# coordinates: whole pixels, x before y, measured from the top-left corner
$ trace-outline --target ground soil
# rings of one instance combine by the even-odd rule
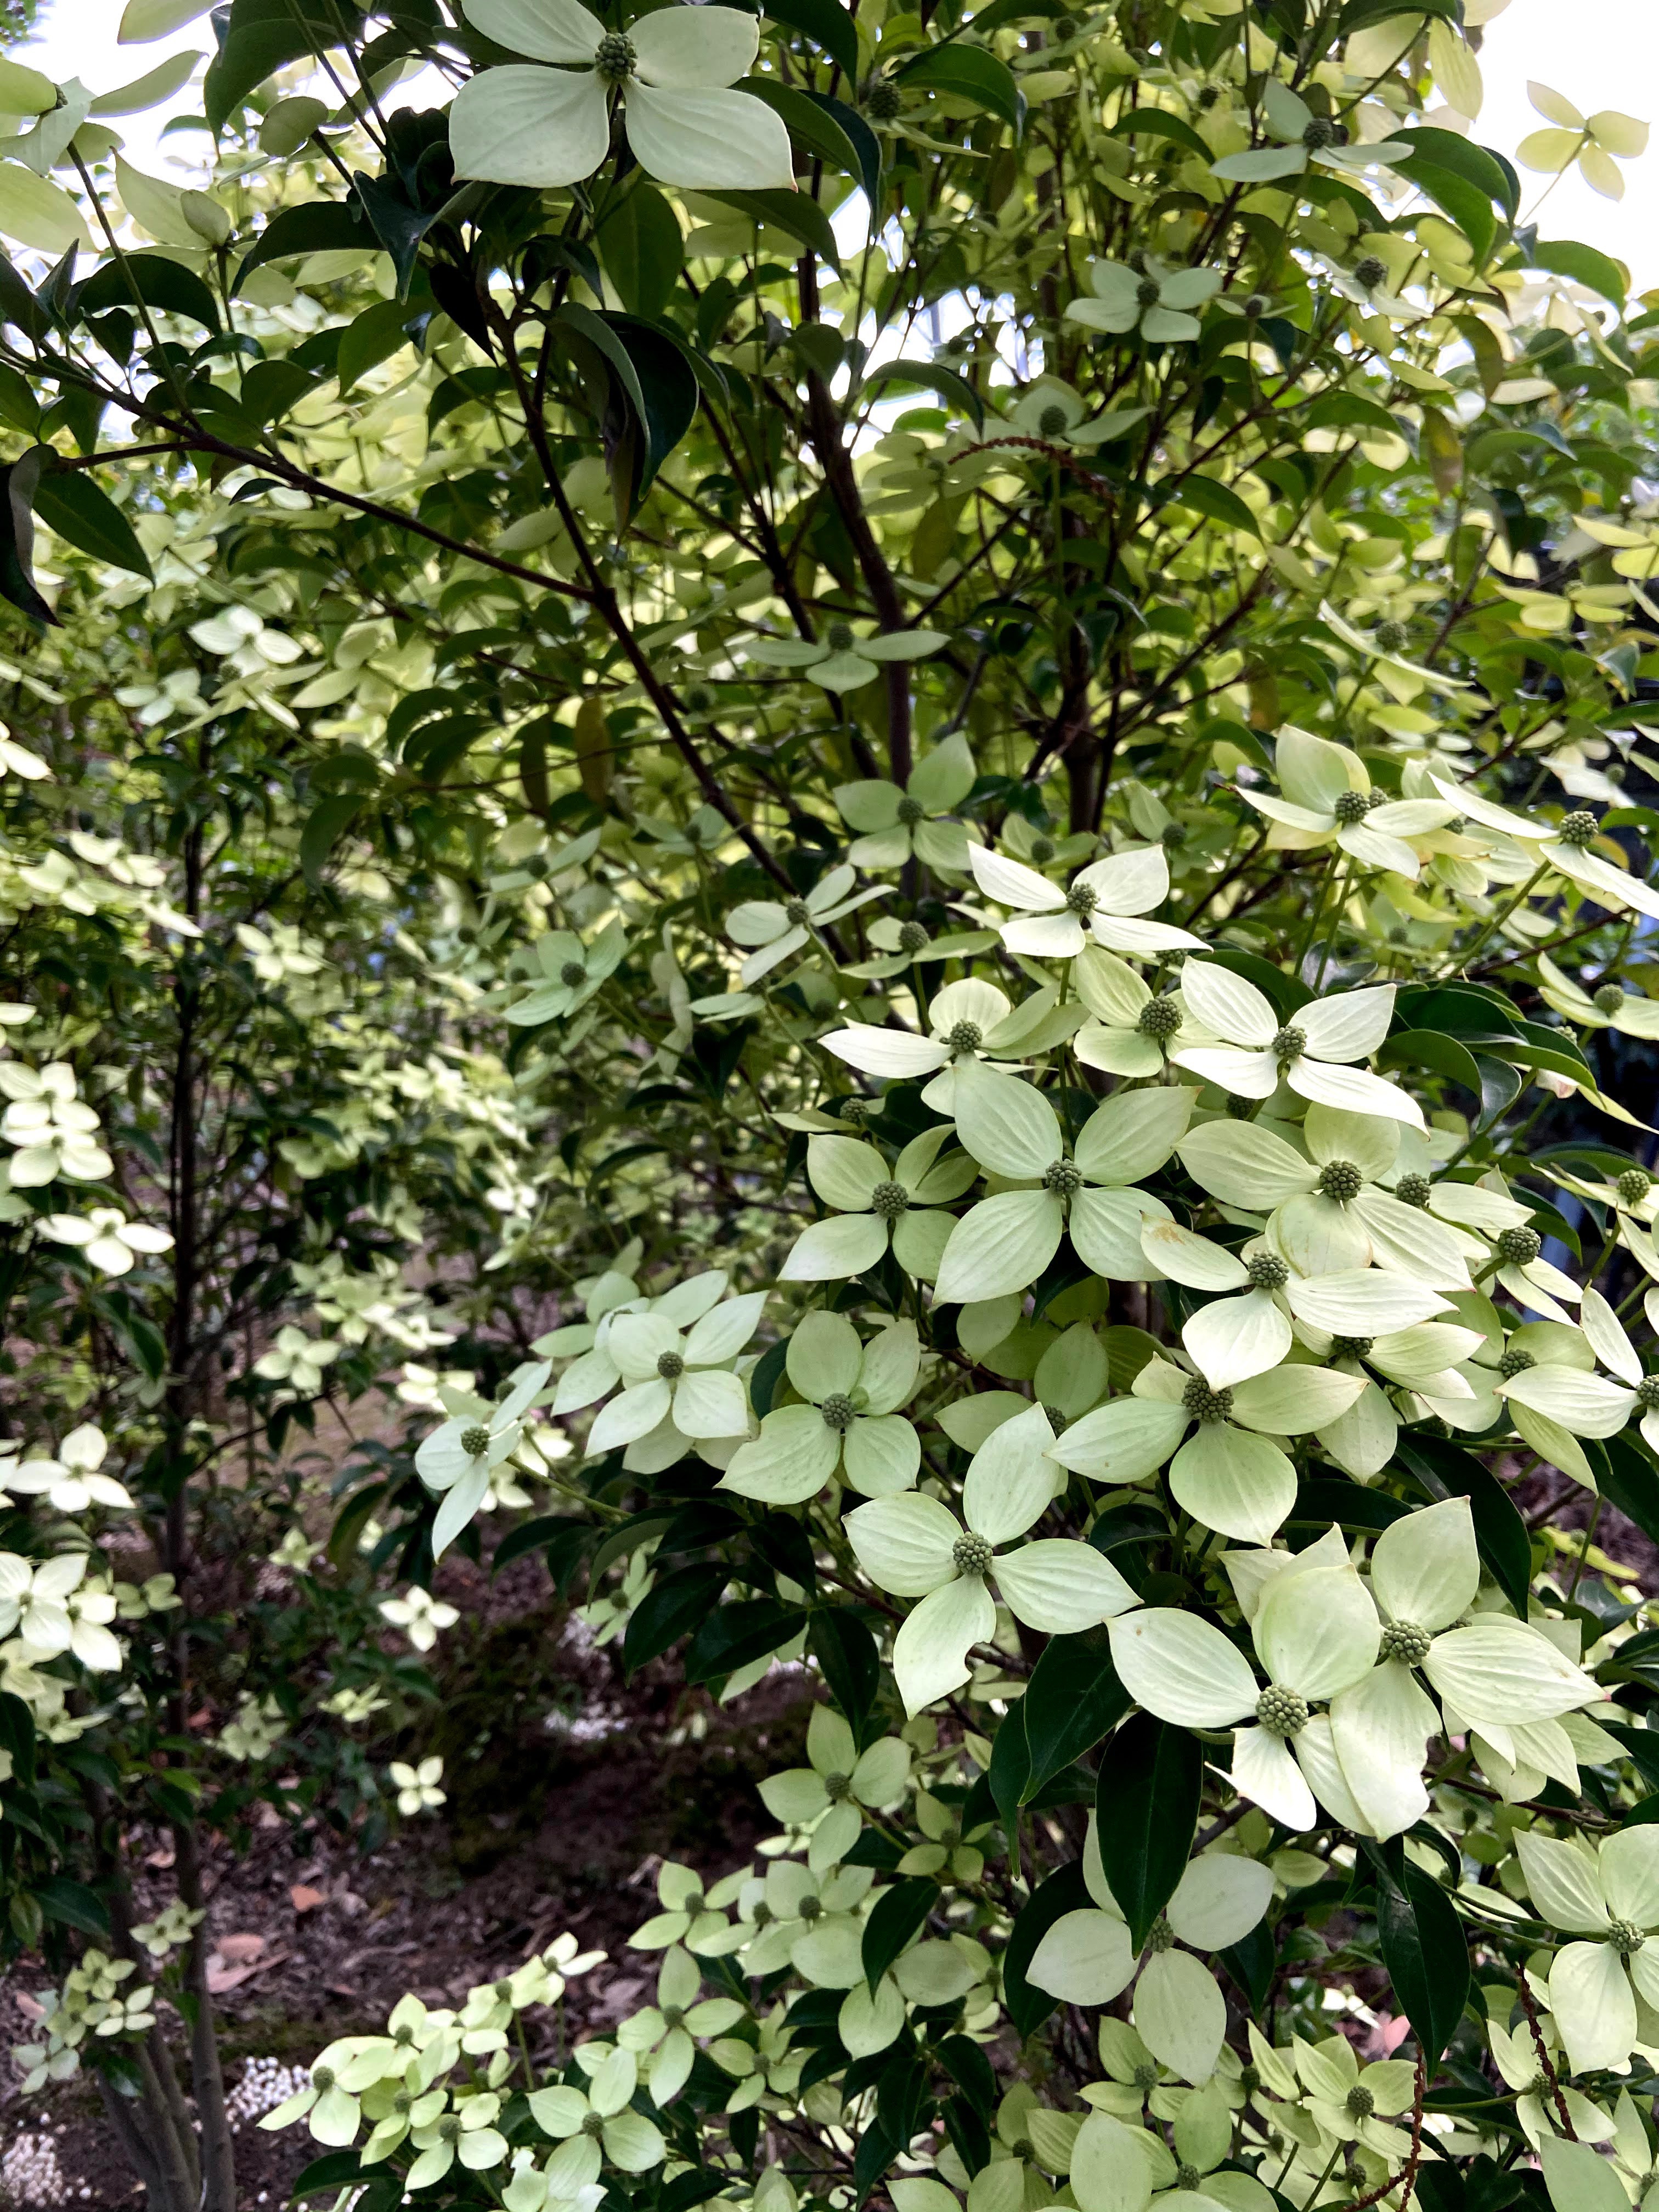
[[[757,1838],[774,1830],[754,1789],[760,1777],[802,1756],[809,1684],[802,1669],[781,1667],[729,1711],[679,1686],[669,1664],[624,1685],[614,1646],[599,1648],[548,1598],[540,1567],[527,1562],[491,1589],[463,1560],[445,1567],[445,1594],[461,1604],[486,1607],[538,1649],[529,1669],[538,1686],[510,1737],[490,1745],[465,1773],[443,1814],[404,1825],[379,1851],[279,1823],[258,1831],[246,1857],[216,1860],[210,1923],[219,1954],[216,1982],[249,1970],[218,1996],[227,2081],[234,2087],[251,2058],[303,2066],[332,2036],[382,2027],[390,2008],[408,1990],[431,2005],[459,2005],[473,1985],[508,1971],[566,1929],[611,1963],[568,1989],[564,2029],[569,2038],[603,2031],[654,1990],[656,1960],[627,1951],[627,1937],[653,1910],[656,1874],[665,1856],[694,1865],[709,1880],[746,1861]],[[130,2212],[144,2202],[85,2082],[25,2100],[9,2081],[0,2090],[0,2157],[21,2131],[48,2135],[72,2205]],[[302,2128],[272,2136],[245,2120],[235,2135],[241,2207],[284,2204],[298,2170],[318,2152]],[[29,1992],[51,1978],[28,1960],[0,1984],[0,2051],[29,2036]]]

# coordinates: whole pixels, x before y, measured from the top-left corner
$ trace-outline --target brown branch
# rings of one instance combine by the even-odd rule
[[[1563,2090],[1541,2036],[1535,2002],[1530,1990],[1524,1966],[1518,1978],[1518,1996],[1527,2019],[1530,2037],[1545,2080],[1548,2086],[1566,2140],[1575,2142],[1578,2140],[1571,2121]]]
[[[1401,2212],[1411,2200],[1420,2161],[1427,2081],[1425,2063],[1420,2047],[1416,2063],[1410,2149],[1407,2161],[1398,2172],[1375,2189],[1352,2201],[1343,2212],[1364,2212],[1404,2184],[1400,2203]]]

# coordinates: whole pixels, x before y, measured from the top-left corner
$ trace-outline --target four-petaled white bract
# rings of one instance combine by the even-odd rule
[[[611,88],[619,88],[630,149],[642,167],[665,182],[687,188],[750,190],[793,186],[788,131],[770,108],[751,95],[727,89],[750,69],[759,46],[757,19],[720,6],[672,7],[636,19],[623,33],[612,33],[578,0],[465,0],[467,20],[496,43],[540,64],[569,64],[571,68],[507,64],[484,70],[461,87],[450,110],[450,143],[458,176],[546,188],[578,182],[597,170],[611,146]]]

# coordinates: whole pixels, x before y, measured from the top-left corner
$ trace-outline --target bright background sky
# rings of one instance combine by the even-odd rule
[[[1611,106],[1656,125],[1654,149],[1627,167],[1628,191],[1620,204],[1597,197],[1573,173],[1554,187],[1542,216],[1547,235],[1583,240],[1627,262],[1638,291],[1659,285],[1659,0],[1510,0],[1507,9],[1486,26],[1481,61],[1486,100],[1474,136],[1507,155],[1542,121],[1527,99],[1527,80],[1540,78],[1588,113]],[[43,27],[22,55],[57,81],[77,74],[94,91],[105,91],[141,76],[168,54],[191,48],[210,49],[213,36],[206,15],[172,37],[146,46],[119,47],[115,36],[124,0],[45,0]],[[130,158],[138,166],[158,168],[167,157],[156,146],[157,117],[138,116],[119,121]],[[1547,183],[1523,173],[1523,213]],[[191,147],[189,138],[173,143],[181,154]]]

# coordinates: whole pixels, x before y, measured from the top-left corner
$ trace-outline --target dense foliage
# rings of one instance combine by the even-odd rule
[[[560,1996],[602,1963],[567,1936],[451,2012],[404,1999],[382,2034],[340,2038],[271,2121],[317,2139],[304,2187],[343,2203],[678,2212],[716,2197],[764,2212],[887,2198],[898,2212],[1305,2212],[1316,2206],[1619,2212],[1651,2188],[1659,2046],[1659,1676],[1636,1565],[1597,1546],[1604,1504],[1659,1542],[1652,920],[1653,331],[1620,264],[1526,220],[1517,172],[1474,138],[1483,0],[1120,0],[916,11],[814,0],[602,20],[570,0],[233,0],[178,136],[191,180],[129,164],[119,117],[194,94],[190,57],[100,94],[1,60],[0,419],[7,428],[0,891],[9,945],[1,1228],[10,1449],[0,1465],[0,1867],[8,1953],[50,1967],[27,2087],[91,2073],[153,2208],[232,2212],[238,2186],[210,1992],[204,1863],[266,1822],[325,1821],[368,1847],[446,1799],[429,1723],[457,1613],[434,1589],[443,1553],[539,1560],[629,1672],[672,1654],[689,1686],[732,1702],[788,1662],[812,1685],[805,1761],[770,1778],[757,1864],[665,1868],[637,1948],[661,1956],[657,2002],[568,2050]],[[1644,127],[1542,91],[1523,161],[1613,190]],[[135,45],[205,14],[183,0],[131,0]],[[140,1854],[177,1894],[137,1919]]]

